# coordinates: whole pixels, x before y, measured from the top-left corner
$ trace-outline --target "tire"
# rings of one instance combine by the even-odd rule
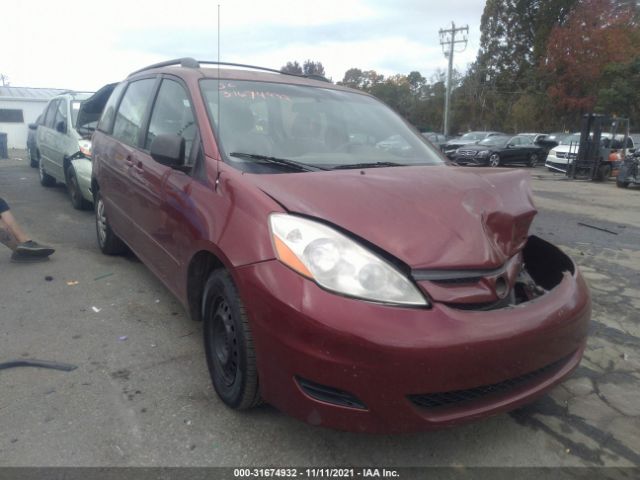
[[[89,209],[91,205],[83,196],[77,180],[77,175],[72,164],[67,170],[67,190],[73,207],[78,210],[85,210]]]
[[[256,360],[251,331],[245,309],[232,279],[226,270],[219,269],[212,272],[207,281],[203,290],[202,309],[204,322],[203,335],[207,362],[214,389],[222,401],[231,408],[238,410],[251,408],[261,403]]]
[[[611,173],[611,166],[609,165],[600,165],[597,170],[596,175],[594,179],[595,181],[602,182],[607,181]]]
[[[103,254],[110,255],[117,255],[126,252],[126,246],[122,240],[113,232],[109,224],[104,207],[104,203],[101,197],[99,189],[95,194],[94,199],[95,210],[96,230],[98,245]]]
[[[56,179],[50,175],[45,171],[43,166],[41,157],[38,154],[38,165],[40,184],[45,187],[51,187],[56,185]]]
[[[628,188],[630,184],[630,182],[626,182],[622,181],[616,179],[616,186],[619,188]]]
[[[535,168],[537,166],[538,162],[539,159],[537,154],[536,153],[532,153],[529,157],[527,165],[531,168]]]
[[[489,158],[489,166],[494,168],[500,166],[501,162],[500,156],[496,153],[493,153]]]
[[[28,147],[28,152],[30,163],[31,168],[38,168],[39,164],[38,159],[36,153],[29,148]]]

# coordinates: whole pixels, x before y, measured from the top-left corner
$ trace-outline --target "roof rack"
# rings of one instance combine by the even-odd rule
[[[141,69],[135,71],[130,74],[129,77],[135,74],[152,69],[176,65],[187,68],[192,68],[196,69],[200,68],[200,64],[206,64],[237,67],[254,69],[274,73],[312,79],[332,83],[325,77],[317,74],[303,75],[287,72],[269,68],[245,64],[215,61],[199,61],[189,57],[185,57],[177,59],[171,60],[150,65]]]
[[[77,94],[85,93],[90,94],[92,94],[96,92],[85,91],[69,90],[65,90],[55,95]]]

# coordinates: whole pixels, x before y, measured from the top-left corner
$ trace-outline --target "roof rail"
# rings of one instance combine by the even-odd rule
[[[70,90],[66,90],[59,92],[61,93],[57,93],[56,96],[58,95],[75,94],[86,93],[91,94],[96,92],[84,91],[72,90],[68,89]]]
[[[227,62],[211,61],[199,61],[199,63],[204,64],[209,64],[225,66],[233,66],[237,67],[254,69],[274,73],[312,79],[317,80],[323,81],[331,83],[326,77],[320,75],[314,74],[304,75],[306,74],[298,74],[274,69],[263,67],[246,64],[232,63]]]
[[[215,61],[209,61],[203,60],[199,61],[189,57],[185,57],[177,59],[171,60],[150,65],[141,69],[132,72],[129,76],[152,69],[176,65],[188,68],[200,68],[200,64],[205,64],[236,67],[247,68],[286,75],[312,79],[331,83],[326,77],[316,74],[304,75],[263,67],[246,64],[235,63]]]
[[[157,63],[156,63],[135,71],[129,74],[129,77],[133,75],[144,71],[168,66],[179,65],[183,67],[190,68],[199,68],[199,64],[197,60],[189,57],[180,58]]]

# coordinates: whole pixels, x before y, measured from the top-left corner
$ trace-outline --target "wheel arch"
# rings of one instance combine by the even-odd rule
[[[225,268],[228,272],[229,270],[219,256],[208,250],[200,250],[192,257],[187,270],[186,295],[189,313],[192,319],[196,321],[203,321],[201,307],[204,287],[212,271],[219,268]]]

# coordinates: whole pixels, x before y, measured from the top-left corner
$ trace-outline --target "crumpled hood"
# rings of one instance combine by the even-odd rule
[[[404,262],[413,269],[433,269],[470,268],[480,269],[499,268],[509,258],[522,249],[526,241],[530,225],[535,214],[528,174],[517,170],[492,170],[438,166],[414,166],[330,171],[294,174],[246,175],[261,189],[291,212],[318,218],[339,226],[377,246]]]

